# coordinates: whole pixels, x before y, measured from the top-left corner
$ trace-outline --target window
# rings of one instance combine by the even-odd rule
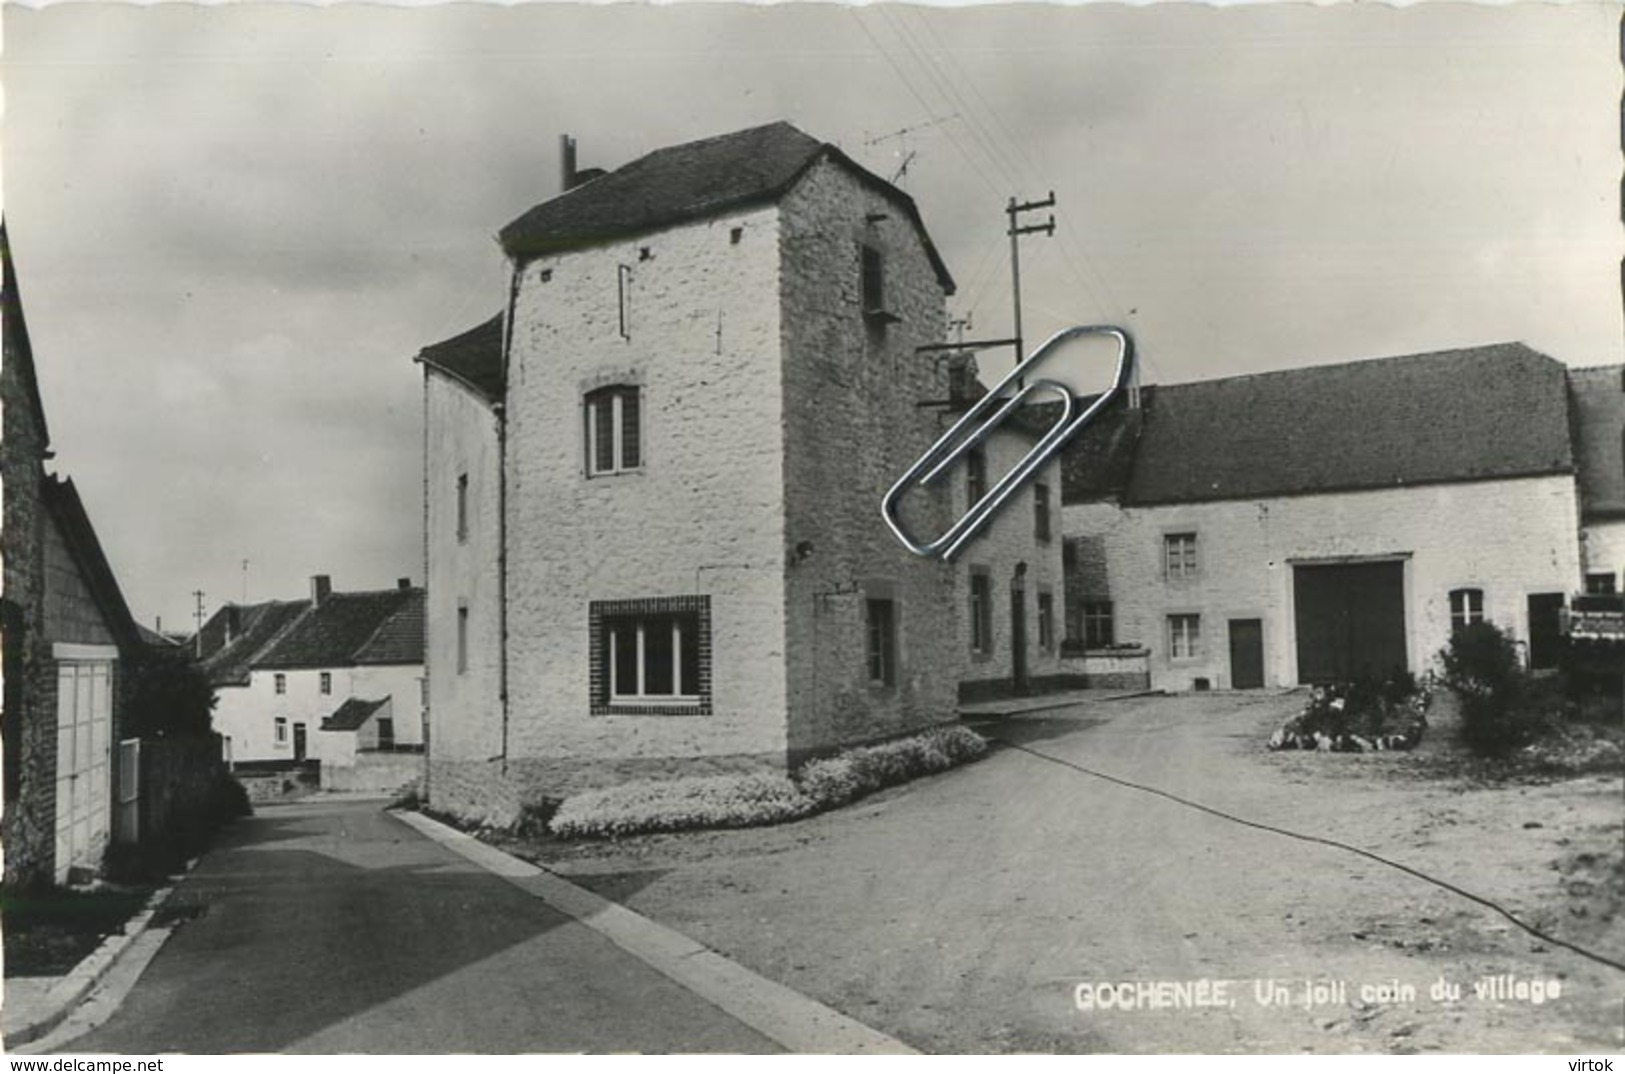
[[[274,720],[274,743],[279,746],[286,745],[288,740],[288,720],[284,717],[276,717]]]
[[[1449,595],[1452,634],[1472,623],[1482,622],[1484,618],[1483,605],[1483,590],[1475,588],[1454,589]]]
[[[1040,649],[1047,651],[1054,649],[1054,600],[1052,592],[1040,591],[1037,596],[1038,632],[1038,640]]]
[[[1097,601],[1084,601],[1083,610],[1084,641],[1086,648],[1104,648],[1115,644],[1113,603],[1109,601]]]
[[[1048,542],[1051,538],[1051,526],[1050,491],[1048,485],[1038,482],[1034,487],[1035,534],[1036,540]]]
[[[1168,616],[1169,642],[1169,655],[1172,660],[1193,659],[1201,655],[1200,642],[1200,616],[1193,614],[1177,614]]]
[[[631,267],[623,264],[618,266],[617,274],[618,288],[619,332],[622,339],[630,340],[630,310],[632,271]]]
[[[469,482],[468,474],[464,473],[458,476],[456,491],[456,532],[458,543],[465,543],[468,535],[468,505],[467,501]]]
[[[881,251],[865,244],[862,248],[861,282],[863,311],[866,316],[885,315],[884,265]]]
[[[464,604],[458,607],[457,626],[456,650],[457,673],[462,675],[468,671],[468,648],[469,616],[468,607]]]
[[[867,613],[867,640],[866,653],[869,682],[875,685],[894,686],[896,681],[896,611],[894,600],[869,598],[866,603]]]
[[[589,603],[590,652],[593,706],[594,713],[702,713],[710,710],[711,682],[710,597],[705,595]]]
[[[612,386],[593,391],[585,397],[586,467],[588,476],[617,473],[636,469],[641,465],[640,436],[640,389],[635,386]]]
[[[1193,533],[1165,534],[1165,570],[1166,578],[1171,581],[1186,580],[1196,577],[1198,567],[1197,554],[1197,535]]]
[[[385,751],[393,750],[395,737],[392,717],[377,719],[377,731],[378,749]]]
[[[324,695],[330,695],[332,692],[332,676],[330,672],[320,672],[320,693]]]
[[[1615,577],[1612,573],[1588,573],[1585,577],[1585,594],[1590,595],[1611,595],[1616,592]]]
[[[970,576],[970,602],[971,648],[973,652],[986,654],[992,651],[993,643],[992,629],[993,618],[991,582],[990,575],[984,571],[974,571]]]
[[[286,675],[283,673],[275,673],[274,678],[274,692],[278,695],[284,695],[286,692]]]
[[[970,448],[966,455],[967,473],[967,510],[978,502],[987,493],[987,463],[985,451],[980,446]]]

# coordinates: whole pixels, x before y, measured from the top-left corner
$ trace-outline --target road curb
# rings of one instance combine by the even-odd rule
[[[126,922],[123,932],[107,937],[100,945],[46,991],[42,1003],[43,1012],[28,1022],[4,1032],[4,1044],[7,1049],[37,1041],[58,1027],[85,999],[149,929],[154,917],[200,860],[193,858],[170,884],[155,891],[140,912]]]
[[[907,1045],[783,985],[763,977],[686,936],[552,873],[417,812],[390,810],[391,815],[447,849],[503,879],[591,929],[652,968],[793,1053],[832,1054],[918,1054]]]

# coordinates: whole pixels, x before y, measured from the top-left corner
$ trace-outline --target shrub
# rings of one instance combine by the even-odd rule
[[[564,800],[549,825],[560,836],[618,836],[643,832],[752,826],[796,819],[813,811],[813,804],[787,777],[769,775],[740,775],[642,781],[582,793]]]
[[[1303,711],[1288,720],[1271,735],[1269,749],[1306,749],[1352,752],[1414,748],[1424,735],[1432,696],[1430,688],[1406,672],[1378,682],[1366,680],[1314,686]]]
[[[154,653],[136,665],[131,676],[130,693],[125,709],[124,733],[139,737],[189,737],[209,735],[216,701],[215,692],[206,672],[184,652]]]
[[[554,834],[565,837],[613,837],[648,832],[757,826],[793,820],[839,806],[880,789],[952,767],[985,754],[987,742],[969,729],[954,725],[874,746],[857,748],[804,766],[794,781],[778,775],[743,775],[643,781],[577,794],[558,804],[547,825]]]
[[[1531,690],[1529,678],[1522,666],[1512,639],[1498,627],[1486,621],[1467,625],[1457,630],[1439,656],[1445,683],[1461,698],[1462,738],[1471,751],[1484,756],[1503,756],[1536,737],[1546,720],[1545,705]]]

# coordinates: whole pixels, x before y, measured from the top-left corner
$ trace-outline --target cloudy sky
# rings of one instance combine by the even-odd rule
[[[1509,5],[1008,8],[456,5],[431,9],[78,5],[4,11],[4,205],[60,469],[77,481],[138,618],[189,628],[195,588],[206,602],[300,596],[311,573],[330,573],[340,589],[422,578],[419,348],[487,318],[502,302],[505,269],[492,234],[558,188],[558,134],[576,135],[583,166],[615,167],[655,147],[785,118],[851,154],[912,193],[960,285],[952,310],[974,315],[974,336],[1004,336],[1011,322],[1004,201],[1057,194],[1059,234],[1023,247],[1028,337],[1084,320],[1124,324],[1137,338],[1147,380],[1166,382],[1519,339],[1577,367],[1622,361],[1618,5]]]

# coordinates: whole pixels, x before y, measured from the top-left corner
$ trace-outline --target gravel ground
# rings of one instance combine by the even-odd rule
[[[1012,718],[986,728],[1006,745],[975,765],[882,793],[841,811],[770,829],[641,837],[613,843],[535,843],[529,855],[765,974],[929,1052],[1579,1052],[1625,1047],[1625,974],[1531,935],[1494,911],[1411,875],[1345,850],[1260,830],[1036,756],[1020,748],[1188,799],[1247,820],[1352,844],[1489,899],[1549,934],[1625,962],[1624,780],[1619,773],[1520,782],[1459,778],[1447,718],[1416,754],[1270,754],[1261,747],[1271,728],[1301,705],[1303,695],[1261,692],[1132,699]],[[1174,1005],[1150,1008],[1079,1010],[1079,984],[1182,984],[1159,995]]]

